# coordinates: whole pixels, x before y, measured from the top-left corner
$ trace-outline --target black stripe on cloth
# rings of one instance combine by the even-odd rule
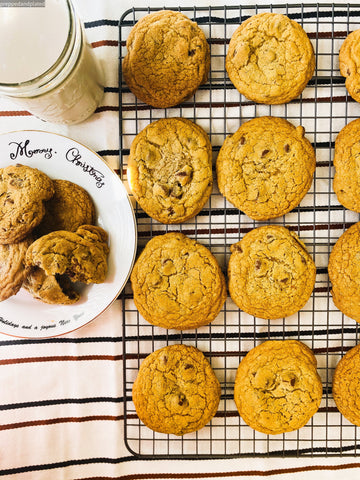
[[[131,480],[164,479],[211,478],[223,478],[241,476],[269,476],[290,473],[294,473],[313,470],[330,471],[341,470],[360,467],[360,463],[350,463],[344,465],[312,466],[267,470],[254,470],[223,472],[193,473],[155,473],[133,474],[114,477],[93,477],[79,478],[76,480]],[[141,457],[131,456],[117,458],[97,457],[99,458],[77,459],[38,465],[31,465],[0,470],[0,476],[11,475],[62,468],[73,466],[101,464],[110,464],[114,465],[129,462],[135,462],[144,460],[151,461],[158,461],[158,456],[143,456]],[[271,452],[266,454],[260,453],[233,455],[228,455],[228,458],[248,457],[283,457],[292,456],[311,455],[314,453],[329,453],[336,454],[348,452],[359,449],[360,445],[354,445],[350,447],[336,448],[317,447],[283,452],[284,451]],[[195,455],[193,456],[187,456],[186,460],[207,460]],[[183,459],[183,456],[178,456],[177,459]],[[214,454],[211,458],[218,458]],[[163,456],[162,459],[167,459],[167,456]]]
[[[115,156],[119,155],[119,150],[115,150],[109,149],[107,150],[105,150],[97,151],[97,154],[101,156]]]
[[[43,407],[56,405],[73,404],[103,403],[124,403],[124,401],[130,401],[132,398],[116,397],[90,397],[88,398],[76,398],[54,399],[43,400],[8,404],[0,405],[0,411],[14,410],[17,409],[39,407]]]
[[[119,25],[119,21],[117,20],[104,19],[100,19],[100,20],[85,22],[84,23],[85,28],[92,28],[104,26],[113,26],[118,27]]]
[[[260,332],[220,333],[190,333],[174,334],[170,335],[166,334],[158,335],[142,335],[141,341],[158,340],[168,341],[190,340],[216,338],[222,339],[225,338],[267,338],[270,334],[265,331]],[[0,341],[0,346],[5,346],[41,344],[68,343],[72,344],[85,343],[116,343],[124,341],[122,337],[100,337],[66,338],[57,337],[46,339],[17,339]],[[357,333],[357,328],[347,327],[342,328],[336,328],[313,330],[301,330],[301,336],[309,336],[336,335],[348,333],[353,334]],[[300,335],[298,330],[271,332],[270,337],[291,337]],[[126,336],[126,342],[138,342],[138,336]],[[124,298],[132,298],[132,296],[128,295]]]

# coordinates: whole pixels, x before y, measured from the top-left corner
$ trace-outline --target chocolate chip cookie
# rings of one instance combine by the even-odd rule
[[[348,420],[355,425],[360,426],[360,411],[359,407],[360,399],[360,345],[357,345],[347,352],[342,358],[337,365],[334,373],[332,387],[333,398],[340,413]]]
[[[32,231],[41,221],[45,213],[44,202],[50,199],[54,193],[54,189],[52,181],[46,174],[37,169],[18,164],[9,166],[0,169],[0,244],[7,244],[19,242],[29,235]]]
[[[322,383],[316,369],[317,361],[312,351],[302,342],[294,340],[285,340],[283,341],[267,341],[253,348],[243,359],[238,368],[235,381],[234,394],[235,402],[240,415],[249,426],[260,432],[274,435],[299,429],[304,426],[317,411],[320,405],[322,394]]]
[[[29,268],[25,264],[25,257],[27,249],[32,242],[32,238],[27,238],[22,241],[12,244],[6,244],[0,245],[0,301],[5,300],[18,292],[20,289],[29,272]]]
[[[359,186],[360,172],[360,165],[358,160],[360,153],[360,119],[356,119],[347,124],[339,133],[336,139],[335,144],[334,162],[335,172],[333,183],[333,188],[337,196],[339,202],[348,209],[356,212],[360,212],[360,190]]]
[[[348,35],[342,45],[339,52],[339,63],[341,75],[346,78],[345,85],[352,98],[358,102],[360,102],[360,77],[359,73],[360,69],[360,49],[359,45],[360,39],[360,30],[355,30]]]
[[[213,321],[220,311],[226,299],[226,286],[224,276],[216,259],[206,247],[181,233],[172,232],[151,238],[136,261],[131,276],[131,283],[134,295],[134,302],[141,315],[150,323],[164,328],[182,330],[195,328],[208,324]]]
[[[31,244],[26,253],[25,264],[31,267],[30,277],[25,286],[36,297],[47,303],[74,303],[79,297],[73,287],[72,282],[95,283],[101,283],[105,281],[108,268],[107,261],[109,250],[107,243],[107,233],[100,227],[89,225],[82,225],[76,232],[58,231],[50,233],[41,237]]]
[[[299,96],[313,75],[315,67],[315,59],[313,47],[306,33],[298,23],[281,14],[265,12],[252,16],[241,24],[234,33],[231,38],[226,59],[226,69],[231,80],[240,93],[249,99],[259,103],[270,104],[281,104],[286,103]]]
[[[157,350],[146,357],[142,363],[132,389],[133,401],[139,418],[146,426],[155,431],[180,436],[200,429],[206,425],[216,413],[220,399],[221,390],[219,382],[210,364],[202,352],[192,346],[180,345],[171,345]]]
[[[212,170],[212,149],[208,136],[202,128],[189,120],[182,118],[166,118],[154,122],[149,125],[136,136],[131,146],[128,167],[128,175],[131,189],[136,199],[145,212],[154,219],[166,224],[179,223],[193,217],[203,208],[211,193],[213,181]]]
[[[251,218],[257,220],[264,220],[281,216],[289,212],[299,204],[311,186],[316,164],[315,152],[311,144],[304,136],[304,128],[300,126],[296,127],[285,119],[274,117],[258,117],[246,122],[232,135],[228,136],[220,150],[216,163],[217,179],[219,190],[233,205]]]
[[[54,190],[54,194],[51,199],[46,202],[45,207],[45,214],[42,221],[33,234],[38,237],[54,231],[60,230],[75,231],[82,225],[94,224],[95,218],[95,206],[90,196],[86,190],[80,186],[67,180],[57,179],[53,179]]]
[[[282,226],[270,225],[253,229],[244,236],[242,240],[231,246],[231,254],[228,266],[228,283],[230,295],[237,306],[248,314],[265,319],[275,319],[290,316],[304,307],[314,288],[316,273],[316,267],[304,244],[295,233]]]
[[[328,271],[329,276],[332,286],[331,292],[334,303],[339,310],[349,317],[360,323],[360,265],[359,261],[360,255],[360,222],[358,222],[344,232],[337,241],[332,250],[329,258]]]
[[[74,286],[70,280],[66,275],[47,275],[43,269],[35,266],[33,266],[30,271],[25,280],[23,286],[34,298],[40,300],[45,303],[52,304],[58,304],[69,305],[77,302],[80,298],[80,294],[75,290]]]
[[[142,101],[155,107],[164,108],[177,105],[193,95],[200,85],[206,82],[210,66],[210,51],[205,35],[198,25],[180,12],[163,10],[146,15],[140,19],[132,29],[126,43],[128,52],[123,61],[122,68],[125,81],[133,93]]]

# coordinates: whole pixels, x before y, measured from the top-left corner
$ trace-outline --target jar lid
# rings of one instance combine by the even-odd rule
[[[67,0],[46,0],[44,7],[1,7],[0,15],[0,84],[10,85],[19,84],[33,80],[42,75],[56,63],[62,55],[67,43],[71,26],[70,8]]]

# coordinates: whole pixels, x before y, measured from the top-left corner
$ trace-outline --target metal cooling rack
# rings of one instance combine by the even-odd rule
[[[214,150],[214,161],[225,138],[247,120],[264,115],[284,117],[294,124],[304,126],[307,137],[316,149],[317,166],[312,187],[298,207],[284,217],[267,222],[254,222],[227,202],[215,186],[208,204],[195,218],[180,225],[165,226],[151,219],[134,203],[138,229],[139,252],[152,236],[172,230],[178,230],[206,245],[217,258],[225,274],[230,252],[230,245],[238,241],[252,228],[268,223],[285,225],[296,232],[306,244],[317,266],[316,285],[311,298],[300,312],[283,320],[268,321],[252,317],[239,310],[228,297],[224,308],[211,325],[183,332],[152,327],[141,317],[134,306],[131,288],[127,285],[123,298],[123,366],[125,443],[132,454],[142,458],[215,458],[264,455],[275,456],[360,455],[360,430],[345,420],[337,410],[330,391],[334,368],[344,353],[359,342],[359,325],[339,312],[332,302],[327,271],[328,256],[334,244],[344,230],[359,219],[359,215],[344,209],[338,202],[332,189],[334,140],[343,126],[360,115],[360,106],[347,95],[344,80],[339,71],[338,50],[348,33],[360,27],[360,5],[321,4],[293,5],[172,8],[187,15],[201,26],[208,40],[211,51],[211,70],[208,82],[199,88],[194,97],[175,108],[155,109],[138,101],[124,83],[120,83],[120,156],[125,184],[127,160],[132,139],[149,123],[160,118],[177,116],[189,118],[199,124],[208,132]],[[301,340],[314,350],[318,363],[318,370],[323,382],[324,392],[320,408],[307,425],[297,431],[275,436],[269,436],[256,432],[246,425],[238,415],[233,398],[233,387],[237,367],[246,352],[266,339],[290,339]],[[273,106],[256,105],[240,95],[230,82],[225,69],[225,58],[229,41],[237,26],[248,17],[264,11],[283,13],[301,24],[311,39],[316,55],[316,71],[301,97],[285,105]],[[184,343],[196,346],[205,353],[221,383],[222,394],[218,412],[212,421],[200,431],[180,437],[152,432],[139,421],[131,399],[131,390],[141,362],[146,355],[159,348],[173,343]],[[134,8],[124,13],[120,21],[120,66],[126,52],[125,42],[132,27],[141,18],[157,8]]]

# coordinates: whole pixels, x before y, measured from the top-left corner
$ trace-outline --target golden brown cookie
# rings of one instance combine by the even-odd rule
[[[168,118],[155,121],[149,125],[136,136],[131,146],[128,167],[128,173],[131,189],[137,201],[147,214],[160,222],[168,224],[175,223],[180,223],[195,216],[203,207],[211,194],[213,181],[212,170],[212,148],[206,132],[199,126],[189,120],[181,118]]]
[[[208,324],[213,321],[220,311],[226,299],[226,286],[224,276],[216,259],[208,249],[204,246],[181,233],[172,232],[162,235],[156,236],[149,241],[135,263],[131,276],[131,282],[134,295],[134,302],[140,313],[149,323],[165,328],[181,330],[195,328]]]
[[[270,225],[253,229],[244,236],[242,240],[231,246],[231,254],[228,266],[228,283],[230,296],[239,308],[251,315],[266,319],[275,319],[289,316],[300,310],[307,302],[314,288],[316,273],[316,267],[304,244],[295,233],[282,226]]]
[[[339,52],[339,63],[341,75],[346,78],[345,85],[352,98],[360,103],[360,29],[352,32],[347,36],[342,45]]]
[[[331,292],[334,303],[339,310],[349,317],[360,323],[360,265],[359,261],[360,255],[360,222],[358,222],[344,232],[337,241],[332,250],[329,258],[328,271],[329,276],[332,286]]]
[[[74,286],[70,280],[66,275],[47,275],[43,269],[35,266],[31,268],[29,273],[22,286],[35,298],[49,304],[63,304],[67,305],[72,304],[78,301],[80,297],[79,293],[74,288]]]
[[[80,186],[70,181],[59,179],[53,180],[54,190],[54,194],[51,199],[45,203],[45,214],[40,224],[34,232],[37,237],[47,234],[53,231],[60,230],[75,231],[82,225],[93,224],[95,220],[95,206],[90,196],[86,190]]]
[[[258,117],[246,122],[232,135],[228,136],[220,150],[216,163],[217,179],[219,190],[232,204],[253,219],[264,220],[281,216],[289,212],[299,204],[311,186],[316,164],[315,152],[309,141],[304,136],[304,128],[300,126],[296,127],[285,119],[274,117]]]
[[[337,365],[333,376],[332,391],[333,397],[337,407],[341,414],[348,420],[355,425],[360,426],[360,411],[359,407],[360,401],[360,345],[357,345],[347,352],[342,358]]]
[[[358,160],[360,153],[360,119],[356,119],[347,124],[339,133],[336,139],[335,144],[334,162],[335,172],[333,186],[339,202],[348,209],[356,212],[360,212],[360,165]]]
[[[88,225],[84,225],[75,232],[61,231],[56,231],[41,237],[31,244],[27,251],[26,258],[26,264],[32,267],[38,267],[45,271],[45,275],[66,275],[74,282],[78,281],[85,283],[100,283],[104,282],[107,271],[107,257],[109,252],[109,248],[107,244],[107,233],[100,227]]]
[[[18,164],[0,169],[0,244],[6,244],[19,242],[29,235],[34,228],[41,222],[45,212],[44,202],[50,199],[54,193],[54,189],[52,181],[46,174],[37,169]]]
[[[247,424],[254,429],[261,432],[274,435],[299,429],[306,424],[317,411],[320,405],[322,394],[322,383],[316,369],[317,361],[311,349],[301,342],[294,340],[267,341],[253,348],[242,360],[237,371],[234,389],[234,399],[240,415]]]
[[[29,272],[29,268],[25,264],[25,257],[27,249],[32,242],[32,238],[27,238],[22,241],[14,244],[8,244],[0,245],[0,301],[5,300],[11,296],[16,294],[20,289]]]
[[[123,61],[122,68],[125,81],[133,93],[142,101],[155,107],[162,108],[174,106],[191,97],[200,85],[206,82],[210,66],[210,51],[205,35],[198,25],[180,12],[163,10],[146,15],[140,19],[132,29],[126,43],[128,52]]]
[[[216,413],[220,399],[221,392],[220,385],[210,364],[201,351],[194,347],[183,345],[171,345],[157,350],[146,357],[141,365],[132,390],[134,404],[139,418],[146,426],[155,431],[180,436],[200,429],[206,425]]]
[[[231,38],[226,59],[226,69],[231,80],[240,93],[249,99],[259,103],[270,104],[281,104],[286,103],[299,96],[313,75],[315,67],[315,59],[313,47],[306,33],[298,23],[281,14],[265,12],[252,16],[241,24],[234,33]]]

